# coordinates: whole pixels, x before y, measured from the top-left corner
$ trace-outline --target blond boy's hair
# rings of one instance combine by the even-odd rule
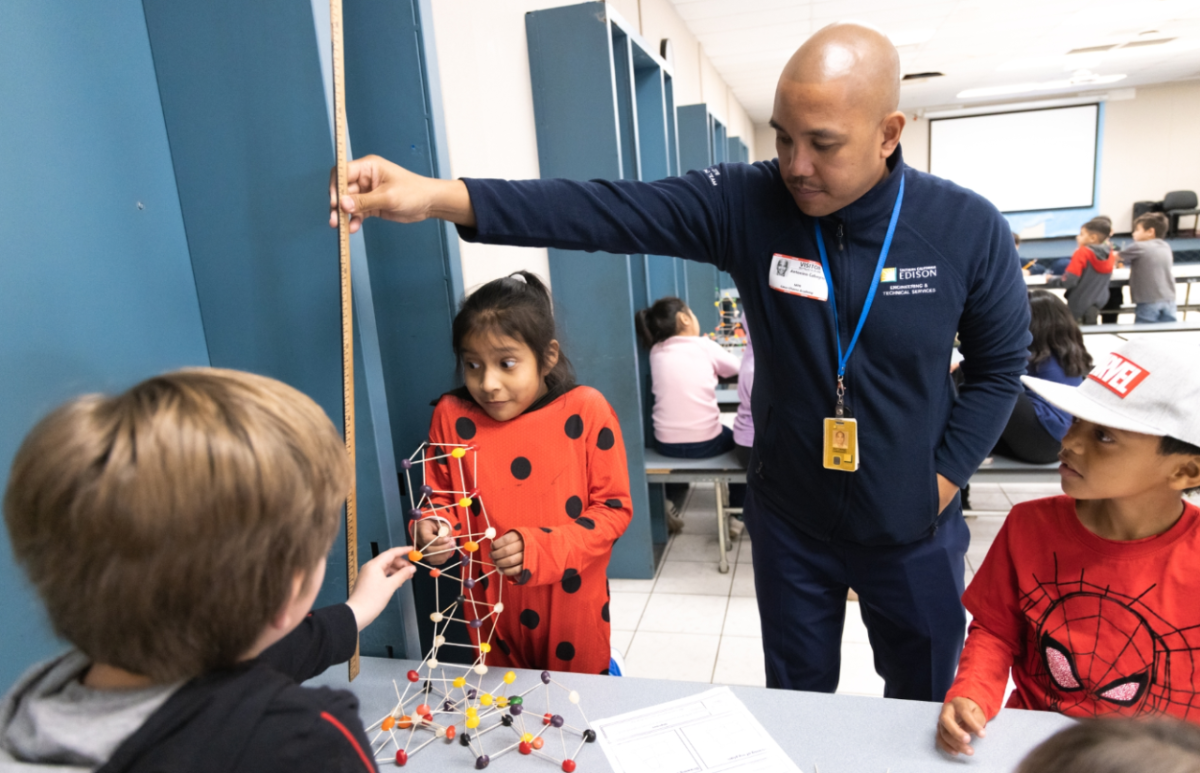
[[[340,436],[325,413],[306,395],[274,379],[231,370],[189,369],[151,378],[116,396],[88,395],[61,406],[32,429],[17,453],[4,500],[4,514],[15,555],[41,596],[56,631],[93,659],[163,682],[190,677],[234,664],[245,655],[291,595],[297,576],[309,577],[333,544],[352,473]]]

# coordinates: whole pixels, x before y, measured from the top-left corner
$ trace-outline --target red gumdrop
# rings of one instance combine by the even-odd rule
[[[532,753],[532,748],[530,744],[523,741],[519,743],[518,750],[520,754],[524,755],[528,755]]]
[[[430,577],[435,579],[441,577],[441,571],[435,568],[430,570],[429,575]]]
[[[410,682],[418,682],[420,678],[419,673],[415,670],[411,670],[407,672],[407,677]]]
[[[561,766],[564,773],[573,773],[576,769],[576,765],[574,760],[568,759],[563,761],[562,766]]]
[[[416,714],[423,716],[429,714],[431,710],[427,704],[419,704],[416,709]]]
[[[546,713],[543,718],[543,724],[548,726],[551,722],[552,718],[552,714]]]
[[[430,713],[426,713],[422,715],[422,716],[425,721],[429,723],[432,723],[432,716]]]
[[[452,725],[446,727],[445,736],[448,741],[453,740],[456,736],[456,726]]]
[[[408,756],[406,750],[401,749],[396,752],[395,761],[396,766],[405,766],[408,760]]]

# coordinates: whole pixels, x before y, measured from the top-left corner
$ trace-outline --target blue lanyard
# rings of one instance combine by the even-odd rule
[[[900,213],[905,187],[904,175],[901,174],[899,190],[874,274],[860,317],[848,347],[843,355],[839,331],[837,310],[833,282],[819,220],[814,218],[816,238],[828,288],[828,300],[834,316],[834,335],[838,357],[839,405],[842,388],[841,384],[849,358],[853,351],[872,305],[891,244]]]

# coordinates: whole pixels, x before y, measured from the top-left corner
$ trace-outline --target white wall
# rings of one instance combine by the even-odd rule
[[[1171,190],[1200,190],[1200,79],[1151,87],[1138,87],[1135,99],[1106,102],[1100,173],[1099,206],[1101,212],[1112,217],[1115,231],[1126,232],[1132,229],[1132,204],[1140,200],[1160,200]],[[1184,219],[1185,227],[1191,219]]]
[[[540,177],[524,16],[526,12],[570,4],[573,0],[432,0],[433,20],[441,78],[441,91],[445,114],[450,177],[536,178]],[[756,158],[755,128],[669,0],[610,0],[610,6],[656,50],[662,37],[671,39],[675,54],[674,73],[677,106],[706,101],[716,116],[725,122],[730,136],[740,136],[750,149],[750,158]],[[527,269],[549,279],[546,250],[460,243],[464,283],[467,290],[518,269]]]
[[[929,168],[928,144],[929,140],[929,121],[923,118],[918,119],[915,115],[908,113],[906,125],[902,133],[901,140],[905,163],[916,169],[927,172]]]

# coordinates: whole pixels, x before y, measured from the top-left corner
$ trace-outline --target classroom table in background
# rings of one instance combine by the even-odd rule
[[[1012,771],[1030,749],[1074,721],[1054,713],[1005,709],[988,726],[988,737],[975,742],[976,756],[951,758],[937,751],[933,740],[941,704],[845,695],[835,695],[734,686],[732,690],[804,773],[923,773],[931,771]],[[662,680],[555,673],[554,680],[579,693],[584,716],[593,721],[710,690],[714,685]],[[360,677],[348,684],[344,668],[335,667],[307,684],[349,690],[358,697],[364,725],[369,726],[396,707],[395,681],[403,691],[408,670],[419,667],[415,661],[364,657]],[[410,757],[406,767],[414,772],[467,773],[475,770],[475,757],[467,747],[438,740]],[[491,761],[488,773],[554,773],[561,769],[542,759],[519,755],[515,750]],[[609,773],[612,769],[598,744],[587,744],[576,758],[576,773]],[[540,683],[538,672],[518,669],[513,694]],[[494,668],[482,680],[486,687],[500,682],[504,669]],[[396,769],[381,758],[379,770]],[[564,703],[564,717],[568,709],[565,694],[554,698]],[[531,706],[541,706],[541,698],[530,697]],[[503,748],[497,740],[492,740],[488,748]],[[547,737],[547,748],[558,741]]]

